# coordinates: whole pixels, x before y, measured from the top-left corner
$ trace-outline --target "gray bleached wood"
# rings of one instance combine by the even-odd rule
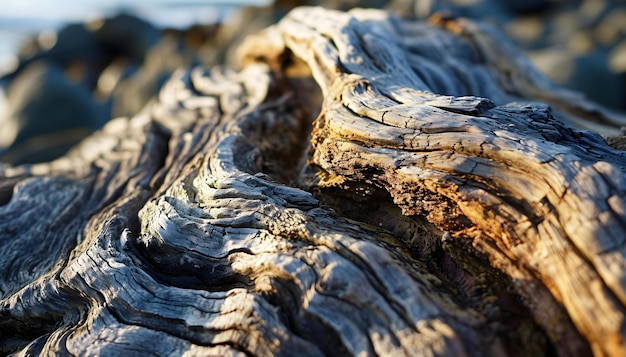
[[[456,20],[436,18],[433,25],[402,21],[380,11],[337,12],[302,7],[275,26],[254,36],[239,49],[244,67],[239,73],[221,67],[177,72],[157,98],[135,118],[117,118],[63,158],[49,163],[15,167],[0,165],[0,254],[3,258],[0,279],[0,344],[2,353],[80,355],[535,355],[555,352],[561,355],[620,355],[624,345],[624,154],[607,146],[600,135],[563,125],[590,122],[608,133],[621,118],[589,103],[575,103],[519,60],[519,55],[481,26]],[[507,102],[539,98],[561,108],[557,112],[542,104]]]

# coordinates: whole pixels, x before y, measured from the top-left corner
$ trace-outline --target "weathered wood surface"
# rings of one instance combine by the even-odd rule
[[[572,124],[616,134],[624,119],[547,82],[503,39],[477,24],[437,17],[429,24],[402,21],[379,11],[338,12],[300,7],[275,26],[250,38],[239,50],[245,68],[237,72],[222,68],[179,71],[146,110],[131,119],[117,118],[63,158],[46,164],[0,167],[0,350],[1,354],[146,355],[542,355],[624,355],[625,345],[626,270],[624,266],[626,163],[623,152],[610,148],[599,134],[572,128]]]

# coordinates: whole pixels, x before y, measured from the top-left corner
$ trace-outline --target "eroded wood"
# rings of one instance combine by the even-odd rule
[[[561,123],[579,123],[582,119],[570,120],[586,103],[568,103],[559,91],[549,98],[542,94],[552,87],[504,42],[478,25],[461,20],[434,20],[443,30],[432,29],[426,25],[403,22],[376,11],[355,11],[348,15],[308,9],[295,12],[275,28],[288,48],[309,65],[325,93],[325,102],[313,132],[313,163],[329,173],[350,181],[359,181],[386,189],[406,215],[421,214],[457,239],[471,239],[474,248],[490,257],[491,264],[513,277],[520,292],[535,308],[535,317],[554,338],[562,343],[572,338],[555,321],[562,311],[549,307],[543,287],[548,288],[558,304],[562,304],[580,332],[590,340],[594,352],[619,354],[623,350],[624,316],[624,246],[626,219],[624,215],[625,166],[624,152],[611,149],[599,135],[570,128]],[[537,104],[503,104],[515,98],[528,98],[531,93],[571,112],[559,117],[548,106]],[[449,68],[457,75],[445,82],[436,80],[424,68],[435,63],[444,63],[436,73]],[[429,38],[419,37],[428,29],[438,34]],[[434,90],[458,97],[444,97],[434,94]],[[492,96],[492,100],[458,95]],[[453,54],[450,59],[441,57],[449,48]]]
[[[277,25],[254,36],[238,50],[245,68],[240,73],[222,67],[177,72],[160,94],[143,112],[132,118],[117,118],[66,156],[50,163],[15,167],[0,165],[0,254],[5,257],[0,282],[0,341],[2,353],[97,355],[540,355],[621,355],[624,347],[624,186],[624,153],[608,147],[600,135],[568,126],[576,123],[614,133],[624,118],[589,103],[575,103],[567,92],[542,79],[508,44],[477,24],[435,17],[432,24],[406,22],[379,11],[336,12],[303,7],[291,13]],[[531,101],[546,100],[558,110]]]

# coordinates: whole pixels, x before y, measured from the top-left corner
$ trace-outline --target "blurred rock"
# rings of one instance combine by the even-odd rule
[[[40,52],[32,58],[36,60],[44,59],[55,63],[61,66],[65,66],[75,61],[98,62],[103,54],[102,49],[98,46],[92,33],[81,24],[70,24],[59,31],[56,35],[56,39],[53,40],[53,45],[47,50],[48,43],[43,45],[47,47],[42,47],[42,42],[38,43]]]
[[[499,0],[510,12],[521,14],[525,13],[545,11],[556,5],[556,2],[553,0],[526,0],[522,1],[518,0]]]
[[[36,61],[30,64],[16,77],[8,87],[6,92],[8,111],[4,123],[10,132],[5,132],[4,141],[11,144],[0,154],[0,161],[16,164],[31,162],[47,161],[61,155],[70,147],[75,144],[85,135],[101,127],[106,120],[105,114],[86,90],[78,84],[72,83],[67,80],[61,67],[51,62]]]
[[[567,87],[586,93],[587,97],[599,103],[615,108],[626,109],[626,72],[618,73],[613,73],[609,67],[607,54],[601,51],[597,51],[591,53],[579,56],[574,59],[575,67],[571,77],[567,79],[564,83]]]
[[[151,24],[139,18],[126,14],[120,14],[112,18],[94,21],[87,25],[93,32],[93,36],[100,47],[108,50],[111,56],[119,56],[127,58],[131,61],[139,63],[143,62],[146,54],[161,38],[161,32]]]
[[[69,24],[56,33],[45,32],[25,42],[19,52],[19,64],[14,72],[7,75],[0,80],[7,92],[8,117],[3,121],[4,132],[0,140],[7,147],[0,157],[0,161],[15,163],[46,161],[61,155],[72,145],[110,119],[114,102],[113,97],[121,82],[136,75],[142,67],[147,54],[162,38],[161,32],[148,22],[126,14],[121,14],[112,18],[99,20],[84,24]],[[155,83],[147,92],[133,92],[125,91],[117,95],[118,98],[135,98],[141,103],[132,106],[132,110],[138,110],[159,88]],[[40,147],[47,146],[57,148],[41,151]],[[169,73],[154,75],[165,76],[173,71],[169,65]],[[55,133],[66,133],[56,138]],[[163,82],[160,77],[153,82]],[[177,61],[175,66],[182,65]],[[135,113],[123,112],[131,115]]]
[[[161,41],[147,52],[145,62],[132,75],[121,80],[113,91],[111,96],[112,104],[112,117],[125,116],[130,116],[141,110],[151,98],[155,96],[174,70],[191,66],[194,60],[194,53],[184,46],[181,42],[178,36],[170,35],[164,37]]]

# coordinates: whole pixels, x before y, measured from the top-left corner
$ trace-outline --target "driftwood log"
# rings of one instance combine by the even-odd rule
[[[0,354],[33,355],[394,355],[562,355],[624,355],[626,351],[626,153],[610,147],[600,134],[618,134],[624,118],[545,80],[506,40],[484,26],[463,20],[435,16],[429,24],[401,20],[379,10],[354,10],[348,13],[300,7],[275,26],[249,38],[240,48],[241,72],[224,68],[180,70],[146,109],[132,118],[116,118],[64,157],[50,163],[0,167]]]

